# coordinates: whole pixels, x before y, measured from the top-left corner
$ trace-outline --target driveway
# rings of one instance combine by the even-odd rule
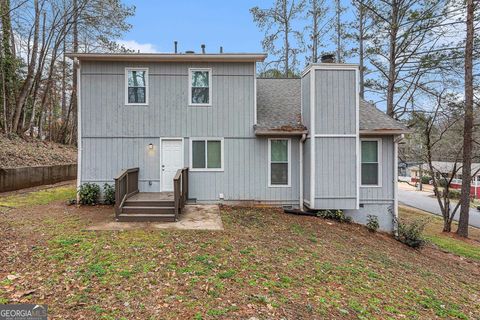
[[[441,211],[438,204],[437,199],[429,196],[431,193],[422,191],[408,190],[403,188],[399,188],[398,193],[399,198],[399,202],[402,204],[429,212],[433,214],[441,216]],[[469,225],[480,228],[480,212],[476,209],[471,208],[470,212]],[[459,211],[461,209],[458,209],[455,216],[454,220],[458,221]],[[451,203],[452,208],[453,210],[453,206]]]

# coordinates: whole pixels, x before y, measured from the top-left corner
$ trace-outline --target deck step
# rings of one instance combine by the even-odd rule
[[[125,206],[144,207],[174,207],[175,203],[173,200],[135,200],[127,199],[124,204],[124,208]]]
[[[164,222],[175,222],[175,215],[173,214],[141,214],[127,213],[123,213],[118,216],[117,217],[117,221],[124,222],[155,222],[159,221]]]
[[[175,208],[170,206],[165,206],[167,207],[161,206],[124,206],[122,209],[122,213],[135,214],[148,214],[146,215],[153,214],[174,214],[175,212]]]

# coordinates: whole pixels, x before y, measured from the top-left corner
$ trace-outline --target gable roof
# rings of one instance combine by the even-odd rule
[[[301,79],[297,78],[279,79],[273,79],[257,78],[257,124],[255,128],[256,135],[279,134],[289,135],[306,133],[307,127],[301,123]],[[401,123],[391,118],[371,104],[362,99],[360,100],[359,121],[360,134],[398,134],[407,133],[408,129]]]
[[[292,78],[278,79],[257,78],[257,123],[255,130],[257,135],[279,132],[278,133],[298,134],[307,133],[306,128],[301,121],[301,110],[300,79]]]

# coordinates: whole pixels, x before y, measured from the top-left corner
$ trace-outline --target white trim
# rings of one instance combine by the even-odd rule
[[[268,138],[268,187],[271,188],[282,188],[291,187],[291,138]],[[287,176],[288,182],[286,185],[272,185],[271,180],[271,141],[278,141],[281,140],[287,140],[287,158],[288,177]]]
[[[193,107],[197,106],[201,106],[208,107],[212,106],[212,88],[213,84],[212,81],[212,68],[189,68],[188,71],[188,105]],[[192,73],[196,71],[207,71],[209,74],[209,102],[207,103],[192,103]]]
[[[307,66],[304,70],[301,75],[302,77],[312,70],[359,70],[359,65],[355,64],[346,64],[340,63],[342,64],[332,63],[322,63],[318,64],[311,64]]]
[[[196,172],[224,172],[224,137],[189,137],[189,171]],[[221,141],[221,168],[193,168],[193,156],[192,149],[193,141]],[[209,165],[207,160],[208,156],[207,143],[205,143],[205,166]]]
[[[82,178],[81,174],[82,162],[82,150],[83,146],[82,141],[82,124],[81,115],[82,117],[81,110],[81,65],[79,60],[76,57],[74,60],[74,67],[76,64],[77,70],[77,116],[77,166],[77,189],[79,189],[81,185]],[[77,204],[80,200],[79,193],[77,193]]]
[[[159,190],[160,192],[164,191],[163,188],[163,173],[162,175],[163,154],[162,150],[163,146],[163,141],[168,140],[172,140],[181,141],[182,143],[181,149],[182,165],[182,169],[185,165],[185,162],[184,157],[185,153],[184,144],[184,138],[182,137],[161,137],[159,140],[159,145],[158,149],[160,162],[160,176],[159,183],[160,181]]]
[[[141,106],[148,106],[149,102],[149,70],[148,68],[140,67],[139,68],[133,67],[126,67],[125,70],[125,86],[124,90],[125,98],[125,105],[132,106],[136,105]],[[145,71],[145,103],[129,103],[128,100],[128,72],[130,71]]]
[[[398,140],[400,140],[404,137],[400,135],[399,139],[395,138],[394,141],[394,177],[393,181],[394,185],[394,208],[393,213],[395,218],[394,220],[393,227],[395,235],[397,235],[398,229],[398,220],[399,216],[398,209]]]
[[[376,141],[377,143],[377,155],[378,169],[377,167],[378,173],[378,183],[375,185],[365,185],[361,184],[361,187],[370,188],[375,188],[382,187],[382,138],[362,138],[361,137],[360,142],[367,141]]]
[[[358,134],[315,134],[314,137],[327,138],[343,138],[341,137],[350,138],[357,138],[358,136]]]
[[[359,76],[360,69],[356,67],[355,72],[355,84],[356,88],[355,92],[356,102],[356,150],[357,172],[356,171],[357,189],[357,194],[356,209],[360,209],[360,190],[361,180],[360,173],[361,168],[360,139],[360,131],[359,120],[360,96],[360,88],[359,84],[360,78],[360,74]]]
[[[256,62],[253,63],[254,71],[254,92],[254,125],[258,124],[257,123],[257,85],[256,68]]]
[[[315,204],[315,185],[316,177],[315,158],[316,148],[315,144],[316,140],[315,135],[315,108],[316,110],[315,101],[315,72],[311,72],[310,87],[310,127],[309,134],[312,136],[311,141],[311,146],[310,154],[311,152],[310,163],[310,199],[309,203],[310,203],[309,207],[314,210]]]

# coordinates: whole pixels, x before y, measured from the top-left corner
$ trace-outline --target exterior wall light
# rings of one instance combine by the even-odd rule
[[[151,142],[148,146],[149,149],[153,149],[153,145]]]

